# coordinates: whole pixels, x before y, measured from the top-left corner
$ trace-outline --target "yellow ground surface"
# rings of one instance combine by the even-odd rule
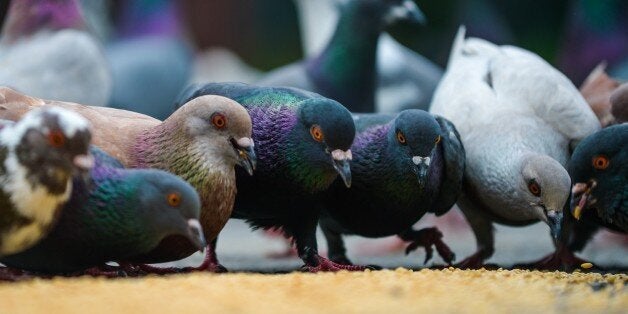
[[[88,278],[37,280],[15,283],[0,283],[0,313],[162,313],[228,313],[232,312],[279,313],[285,312],[298,313],[330,312],[345,313],[441,313],[480,313],[493,312],[516,313],[626,313],[628,309],[628,276],[553,272],[549,273],[522,271],[493,271],[429,270],[413,271],[398,269],[358,273],[343,272],[314,274],[296,273],[281,275],[247,274],[194,274],[136,279],[100,279]],[[595,291],[591,286],[604,287]]]

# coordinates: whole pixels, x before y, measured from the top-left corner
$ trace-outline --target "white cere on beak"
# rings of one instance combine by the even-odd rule
[[[247,137],[244,137],[237,140],[236,141],[237,145],[243,148],[252,147],[254,146],[254,143],[252,139]]]
[[[337,150],[333,150],[331,153],[333,159],[339,161],[348,160],[352,160],[352,154],[350,149],[346,151],[344,151],[340,149],[335,149]]]
[[[418,165],[422,163],[429,167],[429,166],[431,162],[431,158],[429,157],[414,156],[413,155],[412,160],[415,165]]]
[[[85,169],[85,170],[93,168],[95,161],[94,157],[91,155],[77,155],[76,157],[75,155],[73,162],[75,166],[81,169]]]
[[[586,183],[577,183],[573,186],[572,190],[572,194],[578,194],[586,191],[588,187]]]

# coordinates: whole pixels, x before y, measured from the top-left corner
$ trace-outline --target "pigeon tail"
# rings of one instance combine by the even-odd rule
[[[454,59],[460,54],[462,53],[462,49],[464,44],[466,33],[466,28],[464,25],[460,25],[457,32],[453,43],[448,62],[447,67],[448,68],[450,68],[453,63]]]

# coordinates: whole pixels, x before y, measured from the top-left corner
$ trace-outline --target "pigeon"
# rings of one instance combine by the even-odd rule
[[[99,42],[86,31],[78,0],[12,0],[0,41],[0,85],[7,85],[24,93],[42,98],[76,102],[98,106],[103,106],[107,104],[110,96],[112,83],[110,71]]]
[[[628,124],[625,123],[608,127],[584,139],[574,150],[569,167],[569,172],[573,180],[571,212],[576,219],[589,219],[607,228],[628,234]]]
[[[328,243],[330,260],[343,264],[353,264],[346,256],[341,234],[352,234],[374,238],[395,235],[410,243],[406,253],[424,245],[427,253],[425,263],[431,258],[433,245],[446,262],[450,264],[455,256],[441,239],[443,235],[435,227],[414,231],[412,227],[425,213],[444,214],[454,205],[461,191],[464,171],[465,153],[458,134],[453,124],[445,119],[417,109],[408,109],[396,115],[378,114],[365,114],[354,117],[357,133],[351,149],[353,157],[352,164],[352,187],[347,189],[339,179],[323,194],[325,208],[320,224]]]
[[[627,165],[628,153],[628,124],[618,124],[603,129],[587,137],[577,146],[572,155],[569,165],[569,172],[572,178],[572,196],[570,204],[567,208],[569,213],[564,219],[560,242],[555,251],[543,259],[542,268],[551,270],[560,269],[569,271],[577,268],[587,261],[578,257],[573,253],[582,251],[598,230],[603,227],[615,232],[628,233],[628,169]]]
[[[18,253],[32,246],[47,234],[57,217],[61,206],[69,199],[72,188],[72,176],[89,170],[93,164],[93,158],[88,151],[91,136],[89,123],[79,115],[56,107],[32,111],[17,123],[3,122],[0,126],[0,256]]]
[[[78,112],[85,116],[93,124],[93,144],[121,162],[127,168],[155,168],[170,172],[181,177],[195,187],[201,198],[201,212],[200,219],[205,238],[210,242],[206,255],[206,260],[197,269],[202,270],[220,270],[224,269],[214,257],[215,239],[230,217],[236,192],[234,165],[239,165],[252,175],[256,162],[251,135],[251,120],[246,110],[238,103],[224,97],[210,95],[197,98],[184,105],[162,122],[146,115],[113,108],[86,106],[74,103],[47,101],[23,95],[7,88],[0,88],[0,104],[7,109],[0,111],[0,119],[14,120],[29,110],[43,106],[56,105]],[[187,239],[168,237],[153,251],[136,260],[155,263],[181,259],[196,252],[196,248]],[[1,101],[4,96],[5,104]]]
[[[17,254],[4,256],[0,261],[7,266],[41,274],[71,274],[104,264],[111,261],[123,261],[128,257],[147,252],[153,249],[167,236],[175,235],[184,237],[194,244],[197,249],[202,250],[206,245],[199,220],[200,200],[196,191],[190,184],[176,176],[161,170],[151,169],[124,169],[121,163],[95,147],[90,149],[96,161],[88,182],[74,178],[71,197],[63,207],[57,223],[46,237],[34,246]]]
[[[443,74],[442,69],[430,60],[397,42],[392,36],[385,32],[380,35],[377,45],[376,59],[377,77],[375,96],[376,112],[398,112],[403,109],[416,108],[427,110],[434,91]],[[302,31],[303,44],[307,54],[317,53],[331,36],[333,32],[333,25],[337,23],[341,7],[338,0],[321,0],[317,1],[303,0],[295,0],[299,12]],[[348,19],[362,19],[369,20],[373,17],[351,14]],[[351,10],[343,10],[343,14],[350,14]],[[359,35],[363,33],[355,33]]]
[[[243,219],[255,228],[281,229],[287,237],[292,237],[296,245],[299,257],[305,262],[304,269],[310,271],[361,270],[365,267],[340,265],[320,256],[317,248],[316,229],[321,207],[319,195],[339,176],[347,187],[351,185],[350,161],[352,157],[350,147],[355,135],[355,126],[349,111],[339,103],[311,92],[289,87],[264,87],[239,83],[210,83],[191,85],[181,96],[179,104],[210,94],[228,97],[242,104],[249,112],[253,125],[253,139],[256,143],[255,152],[258,158],[257,168],[254,176],[248,176],[240,171],[236,171],[238,188],[232,218]]]
[[[477,241],[478,251],[457,265],[463,268],[479,267],[494,253],[493,222],[515,226],[522,226],[542,221],[548,224],[555,239],[559,236],[562,217],[562,210],[569,196],[571,180],[565,168],[572,148],[586,136],[600,129],[600,123],[578,91],[567,78],[534,53],[512,46],[498,46],[478,38],[465,39],[465,29],[461,26],[455,39],[446,72],[435,93],[430,111],[451,121],[459,131],[466,153],[466,161],[463,189],[458,204],[473,229]]]
[[[412,0],[356,0],[343,3],[341,16],[333,36],[324,50],[316,56],[277,69],[262,78],[257,84],[268,86],[291,86],[315,92],[340,102],[353,112],[375,112],[375,90],[377,75],[375,67],[377,46],[379,35],[385,27],[399,20],[405,20],[418,22],[424,20],[424,16]]]
[[[610,96],[611,108],[611,113],[615,119],[616,123],[623,123],[628,122],[628,83],[624,83],[617,88]]]
[[[116,28],[113,40],[107,44],[105,52],[112,69],[113,87],[110,103],[111,107],[129,110],[145,114],[161,120],[167,118],[171,111],[172,105],[178,94],[187,86],[192,68],[192,51],[190,46],[183,40],[181,22],[177,12],[178,2],[165,0],[151,1],[129,1],[121,2],[117,11],[119,17],[116,21]]]

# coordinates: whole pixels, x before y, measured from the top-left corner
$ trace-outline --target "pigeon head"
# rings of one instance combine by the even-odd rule
[[[70,28],[80,28],[84,27],[84,22],[80,8],[77,0],[12,0],[10,6],[4,33],[10,37],[10,42],[22,36],[29,36],[42,29],[47,29],[56,30]]]
[[[393,154],[402,158],[394,158],[399,162],[403,172],[411,172],[415,174],[420,188],[423,189],[428,181],[428,179],[431,161],[434,160],[437,148],[442,138],[439,124],[431,114],[422,110],[413,109],[402,111],[394,120],[388,136],[389,147],[393,150]]]
[[[153,169],[137,169],[127,177],[126,183],[131,189],[125,193],[126,203],[129,197],[137,197],[137,205],[132,209],[139,211],[138,219],[143,221],[136,226],[145,226],[150,234],[159,236],[155,239],[160,241],[167,236],[176,235],[186,237],[200,252],[205,248],[206,243],[199,219],[201,204],[200,199],[196,191],[190,184],[178,177],[167,172]]]
[[[292,144],[296,159],[300,161],[296,171],[303,173],[312,167],[324,170],[328,175],[324,176],[329,179],[324,185],[331,184],[336,176],[335,173],[339,174],[348,188],[351,184],[350,162],[352,158],[350,147],[355,136],[355,127],[352,117],[348,110],[337,102],[329,99],[316,97],[305,100],[301,102],[298,113],[299,123],[294,130]]]
[[[517,195],[539,219],[547,223],[550,227],[552,234],[556,239],[559,236],[562,219],[562,210],[569,196],[570,184],[570,178],[566,170],[559,162],[545,155],[535,154],[527,154],[523,156]]]
[[[167,124],[169,120],[178,121],[184,120],[184,135],[191,142],[193,147],[204,155],[208,153],[227,161],[230,166],[241,165],[251,176],[256,166],[256,155],[254,149],[254,143],[252,139],[252,128],[251,119],[246,109],[236,102],[228,98],[214,95],[205,95],[193,99],[186,103],[168,118],[165,122]]]
[[[339,0],[338,4],[340,5],[341,10],[352,10],[356,12],[361,16],[366,17],[372,17],[368,20],[375,21],[380,20],[384,26],[393,24],[399,21],[406,21],[414,23],[425,23],[425,17],[421,10],[417,6],[413,0]]]
[[[19,166],[23,167],[28,175],[27,177],[35,186],[41,184],[45,185],[50,193],[57,194],[65,193],[70,178],[75,174],[87,174],[95,162],[89,151],[89,146],[91,139],[90,126],[86,119],[76,113],[55,107],[48,107],[41,109],[33,110],[26,115],[18,122],[11,126],[13,132],[5,132],[2,137],[7,148],[15,152]]]
[[[621,198],[626,192],[628,173],[628,124],[621,124],[608,127],[584,139],[575,149],[570,161],[569,172],[573,179],[571,213],[577,219],[593,211],[589,209],[597,209],[597,215],[607,223],[612,223],[607,212],[617,212],[622,205]]]

